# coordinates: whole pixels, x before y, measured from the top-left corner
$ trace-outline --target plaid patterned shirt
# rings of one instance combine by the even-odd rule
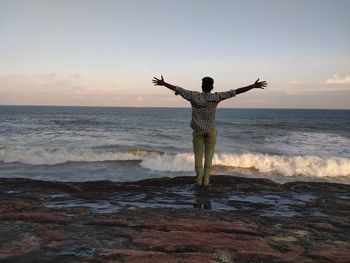
[[[179,95],[190,102],[192,106],[192,113],[191,128],[196,131],[208,131],[215,127],[215,115],[217,106],[221,101],[232,97],[236,95],[235,90],[232,90],[224,92],[209,93],[193,91],[187,90],[180,87],[175,87],[175,95]]]

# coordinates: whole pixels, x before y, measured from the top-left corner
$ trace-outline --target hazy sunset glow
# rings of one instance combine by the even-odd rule
[[[184,107],[190,105],[163,87],[154,87],[150,79],[162,74],[167,82],[189,89],[200,91],[201,77],[210,76],[214,78],[216,92],[251,84],[259,77],[270,84],[266,90],[257,90],[222,103],[221,107],[308,108],[350,108],[350,15],[350,1],[301,1],[297,0],[237,1],[160,1],[156,0],[120,1],[33,1],[1,1],[0,16],[0,105],[75,105],[98,106],[154,106]]]

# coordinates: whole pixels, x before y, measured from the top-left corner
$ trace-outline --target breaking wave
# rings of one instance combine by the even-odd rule
[[[24,148],[9,148],[5,147],[0,149],[0,161],[6,163],[17,162],[34,165],[51,165],[69,162],[92,162],[115,161],[125,161],[142,160],[143,157],[159,154],[156,152],[152,152],[140,150],[128,151],[112,151],[78,148],[73,149],[61,148],[46,149],[42,147]]]
[[[336,157],[300,156],[285,156],[271,155],[256,153],[246,153],[244,154],[215,154],[213,158],[213,165],[240,168],[245,168],[254,169],[262,173],[279,173],[288,176],[303,175],[313,177],[327,177],[350,176],[350,159],[346,158]],[[154,170],[175,172],[180,171],[192,171],[194,160],[193,154],[177,154],[174,156],[164,155],[151,158],[146,158],[142,161],[141,165],[146,168]]]
[[[52,165],[70,162],[93,162],[116,161],[140,161],[140,165],[145,168],[155,171],[184,172],[188,172],[193,171],[194,163],[194,157],[192,153],[171,153],[142,150],[120,151],[78,148],[74,149],[59,148],[47,149],[42,147],[24,148],[14,148],[4,147],[0,149],[0,162],[7,163],[16,162],[34,165]],[[302,156],[285,156],[254,153],[234,154],[228,153],[226,154],[215,154],[213,160],[214,165],[219,166],[254,169],[262,173],[278,173],[287,176],[303,175],[313,177],[327,177],[350,176],[350,159],[338,157]]]

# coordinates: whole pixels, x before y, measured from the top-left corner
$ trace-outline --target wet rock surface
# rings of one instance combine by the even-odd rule
[[[105,181],[73,183],[36,181],[25,179],[0,179],[0,262],[349,262],[350,238],[350,185],[310,182],[295,182],[279,184],[267,179],[258,179],[227,176],[212,176],[212,188],[206,191],[202,191],[193,185],[194,178],[184,177],[151,179],[122,183]]]

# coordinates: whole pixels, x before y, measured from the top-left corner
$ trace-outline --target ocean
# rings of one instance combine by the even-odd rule
[[[19,106],[0,106],[0,178],[26,178],[42,180],[67,181],[90,181],[94,180],[133,181],[147,178],[185,176],[194,176],[194,159],[192,151],[192,131],[190,127],[191,108],[134,108],[100,107]],[[216,119],[218,135],[212,175],[221,174],[238,176],[267,178],[281,183],[291,181],[323,181],[350,184],[350,110],[257,109],[233,109],[217,108]]]

